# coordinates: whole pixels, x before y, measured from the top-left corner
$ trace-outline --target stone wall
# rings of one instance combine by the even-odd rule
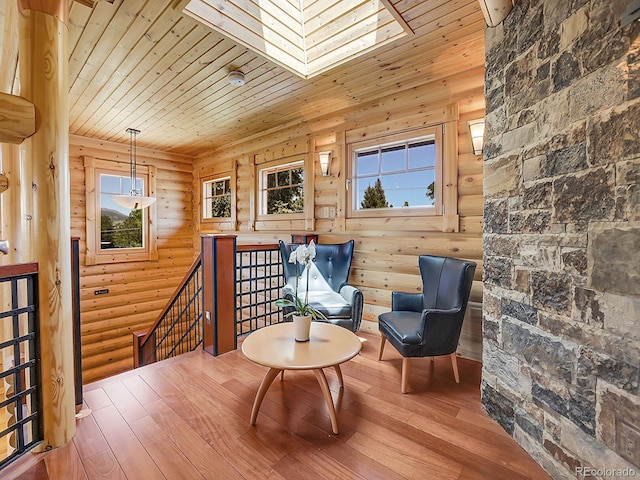
[[[503,24],[486,32],[486,135],[484,155],[484,283],[483,332],[484,340],[482,398],[487,411],[555,478],[620,478],[640,475],[640,20],[621,28],[621,16],[630,0],[520,0]]]

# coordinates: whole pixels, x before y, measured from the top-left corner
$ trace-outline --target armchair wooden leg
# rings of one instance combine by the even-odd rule
[[[410,367],[410,358],[406,357],[403,357],[402,366],[402,378],[401,391],[403,394],[408,392],[408,383]]]
[[[454,376],[456,383],[460,383],[459,380],[459,375],[457,363],[456,353],[455,352],[451,354],[451,359],[453,368]]]
[[[382,334],[379,336],[381,337],[380,344],[379,355],[378,360],[379,362],[382,358],[382,356],[384,348],[386,341],[386,337]]]

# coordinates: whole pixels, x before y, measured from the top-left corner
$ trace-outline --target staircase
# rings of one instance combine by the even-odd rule
[[[278,245],[236,245],[236,235],[207,235],[202,238],[201,250],[163,310],[150,329],[134,332],[134,364],[135,368],[201,348],[216,356],[237,348],[237,338],[264,326],[282,321],[282,312],[272,304],[279,297],[283,284],[282,266]]]

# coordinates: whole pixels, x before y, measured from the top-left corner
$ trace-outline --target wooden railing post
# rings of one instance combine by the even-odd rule
[[[291,237],[291,243],[298,244],[309,244],[312,240],[316,244],[318,244],[318,235],[316,234],[292,234]]]
[[[141,344],[148,330],[139,330],[132,332],[133,360],[133,367],[134,369],[138,368],[142,366],[140,361],[143,357],[141,353]]]
[[[206,351],[215,356],[237,349],[236,320],[236,235],[206,235],[201,237],[203,282],[204,342],[203,347]]]
[[[138,330],[133,332],[133,346],[134,368],[137,368],[157,362],[155,346],[155,334],[153,331],[151,337],[143,345],[143,341],[150,330]]]

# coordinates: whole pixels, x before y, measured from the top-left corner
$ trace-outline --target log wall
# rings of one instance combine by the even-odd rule
[[[469,315],[463,330],[459,352],[464,357],[481,360],[482,240],[483,191],[482,186],[482,158],[473,154],[467,121],[484,116],[483,69],[477,68],[448,78],[446,82],[435,82],[337,112],[297,125],[288,125],[196,157],[194,164],[194,192],[200,192],[200,178],[207,175],[236,173],[236,215],[233,224],[202,222],[200,217],[201,205],[199,193],[194,197],[194,223],[197,227],[194,245],[199,241],[199,234],[235,231],[239,235],[237,243],[271,243],[279,239],[290,240],[290,233],[319,233],[321,243],[342,242],[354,237],[356,245],[350,281],[363,290],[365,301],[363,329],[377,330],[377,315],[390,309],[391,290],[420,291],[422,286],[417,265],[417,255],[422,254],[445,255],[474,260],[478,265],[471,296]],[[359,135],[370,137],[385,132],[400,132],[438,122],[438,112],[457,104],[459,116],[457,126],[457,206],[459,218],[459,231],[444,232],[443,223],[428,219],[405,218],[353,219],[345,218],[346,205],[345,182],[347,139]],[[313,195],[314,207],[312,217],[302,221],[289,219],[271,224],[255,220],[255,164],[266,158],[285,156],[287,152],[308,153],[314,158]],[[331,175],[323,178],[319,167],[317,152],[332,150]]]
[[[86,243],[85,206],[85,176],[83,155],[102,159],[128,162],[128,145],[100,141],[71,135],[70,142],[71,196],[71,235],[80,237],[80,262],[83,380],[84,384],[133,368],[132,332],[150,327],[189,267],[194,257],[191,184],[192,180],[192,158],[150,150],[138,147],[138,165],[154,165],[157,169],[157,261],[129,262],[87,266],[85,261]],[[108,288],[109,294],[96,295],[94,291]]]

